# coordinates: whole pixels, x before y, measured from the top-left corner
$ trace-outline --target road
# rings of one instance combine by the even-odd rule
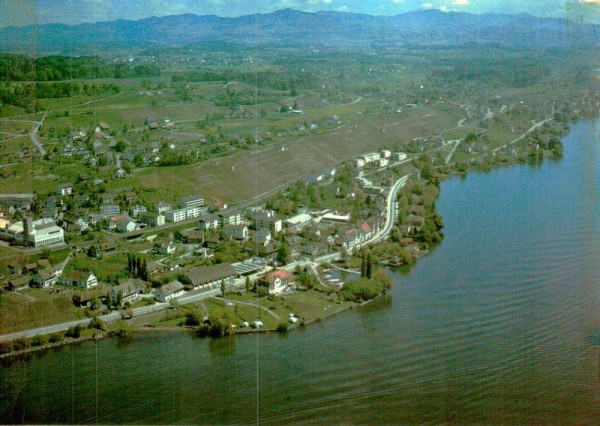
[[[371,244],[377,243],[385,239],[388,235],[396,222],[397,214],[397,200],[399,191],[406,183],[411,176],[410,174],[402,177],[396,181],[394,185],[393,185],[387,198],[386,207],[386,219],[384,227],[377,232],[370,240],[366,241],[356,247],[359,248]]]
[[[503,148],[516,143],[522,139],[530,133],[543,125],[547,122],[552,121],[552,118],[548,118],[536,123],[528,130],[520,136],[517,138],[504,145],[498,147],[491,151],[494,152],[494,153],[498,151]]]
[[[453,148],[450,151],[445,160],[445,164],[448,164],[452,157],[454,153],[458,147],[461,141],[462,140],[452,140],[448,142],[450,143],[454,143],[455,144]]]
[[[46,156],[46,152],[39,140],[38,135],[39,128],[41,127],[47,115],[48,114],[44,113],[41,120],[38,122],[36,122],[36,126],[33,130],[30,136],[33,143],[35,144],[39,151],[42,156]]]

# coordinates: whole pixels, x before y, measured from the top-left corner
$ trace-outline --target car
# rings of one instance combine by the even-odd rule
[[[249,323],[247,321],[243,321],[240,325],[240,328],[245,328],[249,327]]]
[[[253,322],[252,325],[253,328],[258,328],[256,329],[263,327],[263,322],[259,320],[257,320]]]

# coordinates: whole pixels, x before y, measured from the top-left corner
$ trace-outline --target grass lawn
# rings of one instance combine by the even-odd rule
[[[285,297],[284,302],[291,310],[294,313],[306,321],[313,321],[328,315],[335,314],[355,304],[349,302],[338,303],[332,300],[332,296],[319,292],[312,290],[304,292],[298,292]]]
[[[57,293],[54,291],[32,289],[21,292],[7,292],[0,295],[0,333],[4,334],[27,329],[84,318],[85,316],[82,310],[74,306],[71,299],[72,292],[63,292]]]

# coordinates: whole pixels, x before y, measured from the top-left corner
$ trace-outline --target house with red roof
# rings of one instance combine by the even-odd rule
[[[293,274],[281,269],[276,269],[263,276],[260,280],[261,283],[268,286],[269,290],[269,294],[283,294],[295,291],[296,289],[294,278]]]

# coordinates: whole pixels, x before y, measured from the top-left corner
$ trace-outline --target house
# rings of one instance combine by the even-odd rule
[[[208,248],[213,249],[215,249],[218,245],[220,241],[219,237],[216,235],[210,235],[205,237],[204,245]]]
[[[179,204],[178,204],[180,208],[201,207],[204,205],[204,198],[199,195],[191,195],[193,196],[184,197],[179,200]]]
[[[257,230],[255,234],[254,239],[256,243],[262,245],[266,245],[270,242],[272,237],[271,230],[267,228],[261,228]]]
[[[218,213],[219,220],[220,222],[220,226],[223,227],[230,224],[233,225],[240,225],[244,220],[244,216],[239,210],[229,209],[228,210],[224,210]]]
[[[182,231],[181,232],[182,236],[185,238],[187,243],[192,244],[203,244],[204,242],[204,231],[203,231],[199,229],[187,229]]]
[[[36,286],[40,288],[46,288],[51,286],[55,284],[58,280],[58,276],[59,276],[53,268],[46,268],[36,273],[33,279]]]
[[[310,244],[306,245],[303,249],[303,253],[309,256],[318,256],[327,252],[327,246],[321,243],[313,243],[315,244]]]
[[[92,272],[88,271],[74,271],[70,272],[67,272],[62,275],[59,280],[59,283],[64,285],[88,289],[97,285],[98,283],[97,278]]]
[[[185,209],[186,211],[186,219],[191,219],[199,217],[201,213],[201,208],[199,207],[189,207]]]
[[[160,214],[160,213],[164,213],[168,211],[173,210],[172,205],[168,203],[160,201],[161,202],[156,203],[155,206],[155,211]]]
[[[29,276],[23,276],[25,277],[20,277],[15,279],[11,279],[6,286],[7,290],[12,291],[20,291],[29,288],[30,283],[31,281],[31,277]]]
[[[407,220],[408,225],[413,227],[418,231],[425,223],[425,219],[422,217],[417,215],[411,214],[412,215],[408,215],[406,220]]]
[[[109,130],[110,126],[105,122],[104,121],[100,121],[97,126],[97,128],[96,132],[98,133],[101,131],[105,131]]]
[[[176,249],[176,247],[172,239],[166,238],[162,239],[159,239],[155,241],[154,247],[154,251],[155,251],[160,254],[165,255],[169,255],[175,253]]]
[[[279,294],[288,293],[296,290],[293,274],[281,269],[277,269],[270,272],[260,278],[259,282],[268,286],[269,290],[269,294]]]
[[[156,299],[160,302],[167,302],[172,299],[184,294],[185,290],[184,291],[184,286],[180,281],[175,280],[161,287],[156,291],[155,295]]]
[[[208,230],[215,229],[213,230],[219,229],[220,223],[219,219],[217,216],[213,215],[208,215],[202,217],[199,222],[199,228],[202,230]]]
[[[271,211],[270,211],[257,214],[254,219],[255,229],[259,229],[264,228],[268,229],[275,233],[281,232],[283,227],[281,219],[275,216],[275,214]]]
[[[230,264],[225,263],[209,266],[193,267],[184,274],[189,280],[194,288],[194,289],[198,289],[209,286],[214,287],[219,285],[222,280],[226,282],[234,278],[236,274],[234,269]]]
[[[147,225],[155,227],[162,226],[165,224],[166,220],[165,216],[163,214],[159,213],[158,213],[147,212],[142,214],[141,220],[147,224]]]
[[[369,240],[374,234],[374,232],[370,225],[366,222],[362,222],[358,227],[359,231],[362,235],[363,240]]]
[[[120,214],[120,209],[119,205],[112,205],[110,204],[106,205],[106,204],[100,206],[100,214],[101,214],[107,217],[115,216]]]
[[[224,234],[234,239],[242,241],[248,239],[248,227],[243,224],[228,224],[223,227]]]
[[[187,218],[187,210],[185,209],[177,209],[179,210],[174,210],[166,211],[165,213],[165,217],[166,221],[170,222],[174,222],[174,223],[186,220]]]
[[[135,205],[132,209],[133,216],[135,217],[139,216],[139,215],[147,212],[147,208],[145,206],[141,205]]]
[[[115,301],[120,293],[121,297],[121,302],[123,303],[135,301],[139,296],[139,295],[144,293],[146,289],[146,284],[144,281],[137,279],[127,279],[119,282],[119,284],[111,289],[111,293]]]
[[[126,233],[127,232],[132,232],[136,230],[137,228],[137,224],[132,220],[126,217],[124,217],[117,222],[116,228],[118,232]]]
[[[284,222],[285,227],[292,232],[296,232],[300,230],[312,222],[312,218],[309,214],[305,213],[301,213],[297,215],[287,219]]]
[[[62,196],[68,195],[72,195],[73,193],[73,185],[68,183],[57,185],[56,194]]]

